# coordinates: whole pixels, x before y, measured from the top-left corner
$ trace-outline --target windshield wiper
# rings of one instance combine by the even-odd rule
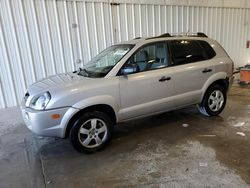
[[[89,73],[86,69],[82,69],[80,66],[77,72],[77,74],[82,76],[89,77]]]

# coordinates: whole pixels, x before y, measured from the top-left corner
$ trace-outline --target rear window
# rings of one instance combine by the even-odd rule
[[[210,59],[215,56],[215,53],[211,46],[206,42],[205,41],[191,40],[173,40],[175,41],[171,41],[172,52],[173,60],[175,65],[179,65],[183,64],[196,62]]]

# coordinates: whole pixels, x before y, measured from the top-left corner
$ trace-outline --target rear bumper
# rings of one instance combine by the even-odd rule
[[[41,136],[58,137],[63,138],[64,136],[65,125],[63,123],[62,125],[62,120],[66,113],[70,108],[70,107],[61,108],[57,109],[40,111],[30,109],[23,106],[21,106],[21,110],[24,121],[28,129],[29,129],[34,133]],[[59,118],[55,119],[51,118],[53,114],[59,114],[60,116]]]
[[[232,85],[234,81],[234,76],[230,76],[232,77],[229,77],[228,82],[229,80],[229,85]]]
[[[228,78],[229,86],[228,91],[230,89],[234,81],[234,78],[236,77],[232,76]]]

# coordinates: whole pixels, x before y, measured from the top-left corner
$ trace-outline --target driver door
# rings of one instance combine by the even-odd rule
[[[121,107],[120,114],[121,120],[126,120],[160,112],[168,109],[173,107],[174,103],[171,98],[174,94],[174,73],[169,69],[172,69],[168,67],[170,64],[167,45],[165,42],[157,42],[159,43],[150,44],[146,46],[142,47],[133,54],[126,64],[133,64],[137,66],[137,71],[131,74],[127,75],[123,75],[119,76],[120,88],[120,93]]]

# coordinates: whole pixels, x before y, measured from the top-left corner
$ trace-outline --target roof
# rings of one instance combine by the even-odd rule
[[[188,39],[195,39],[199,38],[202,39],[207,38],[209,37],[205,34],[200,32],[196,33],[181,33],[173,34],[165,33],[158,36],[152,37],[138,37],[128,41],[121,42],[121,44],[131,44],[135,45],[139,43],[145,43],[147,40],[147,42],[156,41],[164,39],[166,40],[169,39],[181,39],[179,38]]]

